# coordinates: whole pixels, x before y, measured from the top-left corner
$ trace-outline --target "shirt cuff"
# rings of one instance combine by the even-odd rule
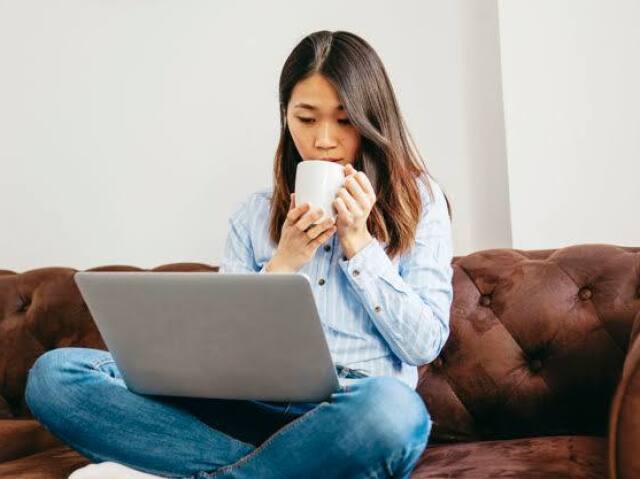
[[[345,274],[349,277],[352,284],[362,290],[366,288],[369,282],[391,270],[395,267],[387,255],[384,249],[378,240],[375,237],[369,244],[355,254],[351,259],[347,259],[344,255],[338,262]]]
[[[263,273],[264,274],[269,274],[269,272],[265,270],[268,262],[265,262],[261,268],[257,273],[259,274]],[[311,283],[310,277],[305,273],[303,272],[299,272],[297,273],[302,275]]]

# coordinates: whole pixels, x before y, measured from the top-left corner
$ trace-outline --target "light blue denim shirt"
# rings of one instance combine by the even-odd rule
[[[388,244],[375,239],[347,261],[336,233],[318,247],[313,258],[299,270],[309,281],[334,364],[362,371],[371,376],[386,375],[396,377],[415,389],[418,381],[417,366],[430,362],[437,357],[449,335],[449,315],[453,297],[452,278],[452,231],[444,196],[438,184],[430,177],[435,200],[430,199],[423,180],[419,181],[423,210],[412,248],[392,261],[383,249]],[[253,193],[236,207],[229,218],[229,228],[219,273],[249,272],[269,274],[263,270],[278,246],[271,243],[268,232],[272,186]]]

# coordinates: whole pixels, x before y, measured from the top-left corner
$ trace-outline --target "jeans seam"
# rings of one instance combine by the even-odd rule
[[[116,361],[112,358],[103,358],[91,363],[91,367],[94,369],[98,370],[99,367],[105,364],[109,363],[113,363]]]
[[[222,467],[210,473],[205,471],[204,477],[208,479],[214,478],[223,473],[230,472],[247,463],[261,452],[272,442],[279,436],[286,431],[293,430],[311,416],[318,412],[323,407],[331,404],[327,402],[322,402],[313,409],[295,419],[281,428],[272,435],[258,447],[240,459],[235,463]],[[182,479],[191,479],[196,476],[189,476]]]

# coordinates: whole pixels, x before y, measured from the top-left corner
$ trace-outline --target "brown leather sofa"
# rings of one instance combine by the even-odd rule
[[[590,244],[545,250],[492,249],[454,258],[454,300],[451,312],[451,336],[438,360],[421,367],[418,388],[434,420],[430,443],[414,472],[415,478],[640,478],[640,341],[632,341],[640,332],[640,248]],[[51,266],[20,273],[0,269],[0,478],[66,478],[71,471],[90,462],[55,438],[33,418],[23,399],[27,371],[41,353],[59,347],[76,346],[106,348],[72,279],[75,269]],[[218,271],[218,267],[194,262],[163,265],[152,271]],[[142,271],[131,266],[103,266],[93,270]]]

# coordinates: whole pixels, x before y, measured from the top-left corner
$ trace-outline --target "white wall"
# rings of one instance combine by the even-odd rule
[[[222,253],[229,213],[247,194],[271,183],[271,170],[278,132],[277,86],[279,71],[288,53],[303,36],[318,29],[350,30],[369,40],[385,62],[411,132],[431,169],[453,202],[455,254],[511,245],[500,80],[496,1],[414,1],[395,4],[386,1],[324,2],[308,11],[298,2],[242,2],[178,1],[16,0],[0,2],[0,211],[0,268],[21,271],[44,266],[65,266],[82,269],[109,264],[127,264],[150,268],[164,263],[193,261],[217,264]]]
[[[535,0],[510,0],[499,2],[501,50],[513,243],[516,248],[551,248],[580,243],[608,243],[629,246],[640,245],[640,229],[638,209],[640,202],[640,93],[640,3],[636,0]]]

